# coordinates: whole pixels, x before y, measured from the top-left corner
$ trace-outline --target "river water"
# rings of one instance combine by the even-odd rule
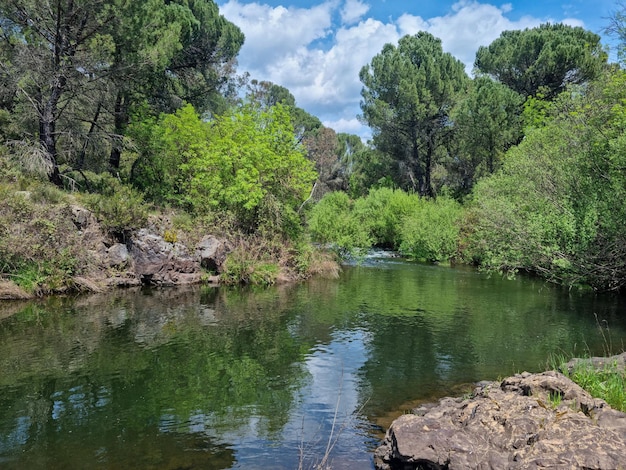
[[[621,351],[626,341],[626,304],[621,297],[584,295],[557,289],[538,280],[523,278],[508,280],[466,269],[432,266],[381,258],[345,268],[339,280],[315,279],[302,284],[265,289],[195,288],[150,290],[122,290],[111,293],[26,303],[0,303],[0,469],[310,469],[327,457],[333,469],[372,469],[372,453],[392,419],[422,402],[450,394],[465,394],[476,380],[494,380],[520,371],[543,371],[551,355],[603,354],[606,350]]]

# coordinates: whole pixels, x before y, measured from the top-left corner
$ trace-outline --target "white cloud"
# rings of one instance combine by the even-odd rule
[[[526,16],[521,18],[517,21],[511,21],[504,15],[511,11],[511,5],[507,4],[499,8],[489,4],[482,4],[476,1],[461,1],[453,5],[451,14],[435,17],[425,21],[421,18],[405,14],[398,19],[398,24],[402,35],[409,34],[414,34],[421,30],[427,31],[441,39],[443,49],[453,55],[465,64],[467,72],[471,73],[476,51],[479,47],[488,45],[500,35],[502,31],[507,30],[521,29],[538,26],[542,20]]]
[[[270,64],[280,61],[286,56],[292,54],[294,50],[308,46],[313,41],[324,38],[331,33],[331,14],[335,7],[333,2],[327,2],[308,8],[299,8],[278,6],[273,8],[268,5],[256,3],[241,3],[236,0],[232,0],[220,6],[220,13],[241,28],[245,35],[245,42],[239,57],[240,64],[245,65],[252,72],[262,69]]]
[[[366,4],[358,0],[346,0],[344,6],[341,10],[340,14],[341,14],[342,23],[347,25],[352,24],[358,21],[368,12],[370,7]]]
[[[370,7],[361,0],[328,0],[308,8],[284,7],[230,0],[220,6],[220,12],[228,19],[239,26],[247,37],[238,59],[240,71],[248,71],[253,78],[272,81],[289,89],[296,99],[297,104],[318,117],[328,126],[339,132],[350,132],[363,136],[369,133],[355,118],[359,112],[361,83],[358,77],[359,72],[382,48],[385,43],[396,43],[401,36],[424,30],[442,39],[443,48],[462,61],[470,73],[478,46],[489,44],[505,30],[533,27],[551,19],[524,16],[514,21],[506,16],[513,11],[510,3],[499,7],[474,0],[462,0],[456,3],[446,15],[427,19],[406,13],[395,20],[382,21],[364,17]],[[568,19],[567,24],[581,25],[580,20]],[[341,26],[333,25],[333,18],[341,18]]]

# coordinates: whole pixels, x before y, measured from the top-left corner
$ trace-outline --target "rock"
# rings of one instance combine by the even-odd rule
[[[200,261],[202,267],[211,272],[218,273],[222,272],[222,267],[227,256],[232,250],[232,248],[228,242],[219,239],[211,235],[203,237],[196,247],[196,253]]]
[[[140,229],[131,239],[131,254],[134,264],[135,275],[144,284],[162,286],[169,285],[188,284],[200,282],[202,274],[199,261],[194,257],[190,256],[185,246],[180,243],[168,243],[161,236],[151,233],[146,229]]]
[[[412,414],[404,415],[394,421],[387,433],[383,445],[375,451],[375,467],[380,470],[409,469],[530,469],[551,468],[584,469],[615,469],[626,468],[626,414],[612,409],[602,400],[593,398],[579,386],[558,372],[551,371],[538,374],[518,374],[499,383],[493,382],[476,387],[471,398],[444,398],[435,405],[420,407]]]
[[[106,256],[107,258],[107,264],[111,267],[122,268],[127,266],[130,258],[128,250],[125,244],[117,243],[108,248]]]
[[[95,216],[88,210],[80,206],[74,205],[71,206],[72,216],[72,220],[78,230],[83,230],[92,225],[95,225],[97,222]]]
[[[610,357],[575,358],[571,360],[565,365],[565,369],[570,373],[577,367],[581,366],[585,367],[586,366],[599,370],[615,367],[617,371],[622,371],[626,370],[626,352],[622,353],[622,354]]]

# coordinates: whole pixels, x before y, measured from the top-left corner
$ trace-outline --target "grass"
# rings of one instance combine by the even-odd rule
[[[626,413],[626,372],[618,369],[616,364],[609,365],[602,369],[596,369],[589,364],[581,363],[566,375],[596,398],[600,398],[607,402],[613,408]]]
[[[553,355],[548,362],[548,369],[561,371],[566,376],[576,383],[589,393],[592,397],[603,399],[613,408],[626,413],[626,369],[622,370],[615,361],[599,368],[594,366],[590,361],[582,360],[577,363],[571,370],[568,370],[566,357],[562,355]],[[558,406],[559,397],[551,397],[551,403]]]

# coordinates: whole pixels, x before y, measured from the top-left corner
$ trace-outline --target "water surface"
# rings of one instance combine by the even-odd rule
[[[41,302],[0,304],[0,467],[10,469],[183,469],[282,469],[313,468],[327,453],[334,469],[372,468],[372,452],[391,419],[417,403],[450,394],[461,394],[471,382],[502,377],[516,372],[544,370],[549,355],[602,354],[606,349],[623,350],[626,339],[626,319],[623,298],[574,294],[525,277],[512,280],[486,276],[471,270],[413,264],[394,259],[381,259],[346,268],[339,280],[316,279],[306,283],[260,290],[209,288],[131,290],[74,298],[52,298]]]

